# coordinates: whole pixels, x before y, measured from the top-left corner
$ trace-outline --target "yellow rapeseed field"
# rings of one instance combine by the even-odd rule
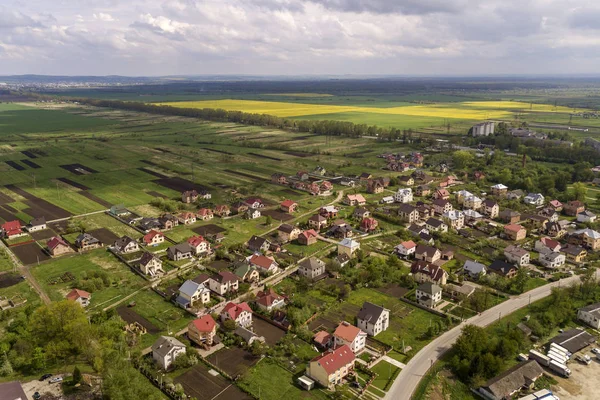
[[[488,101],[453,103],[445,103],[426,105],[411,105],[387,108],[314,104],[279,102],[275,101],[237,100],[208,100],[206,101],[194,101],[163,103],[161,104],[184,108],[219,108],[231,111],[241,111],[251,113],[267,114],[282,117],[297,117],[326,114],[347,113],[360,113],[439,118],[449,118],[467,120],[501,119],[510,118],[512,112],[518,110],[529,111],[559,112],[572,112],[567,107],[556,107],[549,105],[534,104],[530,110],[530,104],[523,102],[497,101]]]

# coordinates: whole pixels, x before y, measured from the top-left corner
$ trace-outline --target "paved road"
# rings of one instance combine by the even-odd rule
[[[409,400],[421,379],[435,362],[439,360],[446,351],[450,349],[460,335],[462,327],[468,324],[484,327],[513,312],[528,305],[530,301],[534,302],[551,294],[551,288],[565,286],[579,281],[579,276],[575,276],[536,288],[521,295],[512,298],[482,313],[465,321],[434,340],[415,355],[397,377],[384,399],[403,400]]]

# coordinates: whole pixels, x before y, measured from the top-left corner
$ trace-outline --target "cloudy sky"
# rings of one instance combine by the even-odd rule
[[[600,2],[594,0],[192,0],[1,0],[0,5],[0,74],[145,75],[208,74],[280,74],[293,75],[316,74],[483,75],[506,74],[597,74],[600,70]]]

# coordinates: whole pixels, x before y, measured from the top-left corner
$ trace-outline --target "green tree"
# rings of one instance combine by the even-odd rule
[[[461,169],[465,168],[473,162],[474,158],[474,156],[472,152],[464,150],[458,150],[460,151],[455,151],[452,155],[453,164],[456,169]]]
[[[584,183],[578,182],[577,182],[572,185],[571,191],[571,195],[574,199],[584,202],[587,194],[587,188]]]
[[[73,386],[82,382],[82,375],[80,369],[76,366],[73,371],[72,380],[71,379]]]

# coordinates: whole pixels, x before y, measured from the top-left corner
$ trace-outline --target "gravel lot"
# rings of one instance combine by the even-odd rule
[[[62,396],[62,392],[61,383],[49,383],[49,380],[55,377],[64,375],[55,375],[50,378],[42,382],[37,379],[27,383],[23,383],[22,386],[29,399],[33,399],[33,393],[38,392],[42,395],[50,393],[56,396]]]
[[[587,354],[592,358],[592,362],[588,366],[577,361],[573,355],[572,360],[568,365],[572,372],[571,376],[566,380],[555,375],[553,376],[558,382],[559,387],[555,390],[555,394],[562,400],[595,400],[599,398],[597,391],[600,384],[600,363],[596,358],[594,354],[590,352],[591,348],[589,348],[582,354]]]

